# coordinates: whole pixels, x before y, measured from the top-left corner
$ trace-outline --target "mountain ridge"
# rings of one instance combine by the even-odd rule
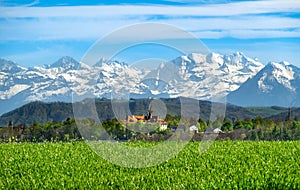
[[[65,120],[68,118],[74,118],[73,107],[72,103],[60,102],[45,102],[37,101],[35,102],[31,102],[11,111],[0,116],[0,127],[7,125],[11,120],[16,124],[32,124],[35,122],[43,123],[51,121],[56,122],[60,122]],[[112,105],[111,100],[103,98],[101,99],[96,99],[93,101],[95,104],[99,119],[103,121],[110,119],[116,118]],[[137,115],[145,114],[147,111],[151,102],[156,99],[132,99],[123,102],[127,103],[130,110],[132,114]],[[245,108],[229,104],[228,103],[225,116],[230,119],[235,118],[243,119],[246,118],[253,118],[257,116]],[[166,114],[175,115],[181,115],[181,103],[180,98],[164,98],[160,99],[165,105],[167,110]],[[198,100],[200,109],[199,110],[199,116],[203,121],[207,121],[210,117],[212,102]],[[88,99],[82,100],[84,101],[73,103],[76,104],[84,104],[91,101]]]
[[[52,64],[39,67],[25,68],[17,65],[13,71],[3,70],[0,71],[0,101],[1,105],[0,115],[32,101],[38,101],[51,102],[55,101],[72,102],[72,95],[80,101],[91,96],[101,98],[146,98],[150,97],[165,98],[174,98],[182,96],[204,100],[211,100],[216,101],[215,97],[223,97],[227,95],[230,97],[249,80],[253,79],[265,66],[256,59],[249,58],[241,52],[237,52],[229,55],[224,55],[213,52],[209,54],[192,53],[188,55],[184,55],[163,64],[152,70],[146,69],[142,69],[116,61],[99,60],[97,64],[92,66],[85,63],[80,63],[71,57],[65,56]],[[237,103],[229,98],[229,103],[243,105],[243,103]],[[260,89],[254,85],[253,91],[259,91]],[[286,62],[281,62],[288,67],[293,67]],[[295,82],[290,84],[291,88],[295,86]],[[283,83],[286,80],[282,78]]]

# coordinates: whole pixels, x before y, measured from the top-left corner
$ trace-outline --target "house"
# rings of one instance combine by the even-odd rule
[[[189,131],[191,132],[198,133],[198,128],[194,125],[193,125],[189,127]]]
[[[139,122],[144,123],[159,123],[160,125],[160,130],[166,130],[168,125],[168,123],[158,116],[153,116],[153,111],[150,106],[150,110],[149,108],[147,115],[128,115],[125,121],[123,122],[128,123],[135,123],[139,121]]]
[[[223,131],[219,128],[210,128],[206,129],[205,133],[208,134],[216,134],[223,133]]]
[[[161,124],[160,129],[161,131],[162,129],[162,131],[167,129],[168,123],[165,121],[163,121],[159,124]]]

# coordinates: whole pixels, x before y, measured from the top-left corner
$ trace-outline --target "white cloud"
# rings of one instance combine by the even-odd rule
[[[19,2],[21,1],[7,0],[0,0],[0,6],[12,6],[27,7],[36,5],[40,3],[40,1],[39,0],[35,0],[31,1],[32,0],[24,1]]]
[[[202,31],[192,32],[201,39],[217,39],[225,37],[230,37],[242,39],[249,39],[268,38],[280,38],[285,37],[283,38],[296,37],[300,37],[300,32],[299,30],[295,31],[283,31],[277,30],[279,31],[267,30],[259,30],[261,31],[253,30],[231,30],[227,31]]]
[[[1,33],[0,40],[50,40],[73,39],[97,39],[106,35],[118,28],[128,25],[148,21],[144,17],[140,18],[138,17],[129,19],[124,18],[106,19],[98,19],[78,18],[74,19],[72,18],[52,19],[46,18],[25,20],[23,19],[11,19],[5,22],[0,22]],[[181,28],[190,32],[200,38],[215,38],[226,37],[253,38],[278,37],[300,37],[300,24],[299,19],[275,17],[258,17],[221,18],[199,19],[192,18],[187,20],[183,19],[154,20],[163,23],[170,24]],[[177,34],[166,34],[165,36],[158,36],[153,33],[152,36],[158,38],[175,38]],[[126,36],[120,36],[120,38],[126,39]],[[156,32],[160,35],[163,33],[161,32]]]
[[[300,30],[289,31],[273,30],[258,30],[260,31],[254,30],[233,30],[235,31],[230,31],[232,37],[248,39],[251,38],[272,38],[289,37],[300,37]]]
[[[73,6],[51,7],[0,7],[0,17],[6,18],[10,18],[39,17],[37,18],[46,17],[107,17],[117,17],[127,15],[157,15],[180,16],[228,16],[246,14],[258,14],[278,12],[299,12],[300,8],[300,1],[296,0],[265,0],[261,1],[249,1],[232,3],[222,4],[213,4],[197,6],[171,6],[137,5],[122,5],[100,6]]]
[[[250,1],[222,4],[211,4],[199,6],[156,6],[152,5],[134,6],[76,6],[54,7],[0,7],[0,29],[0,40],[38,40],[83,39],[97,39],[122,26],[143,22],[157,22],[169,24],[180,27],[185,30],[189,31],[201,38],[216,38],[225,37],[254,38],[277,37],[299,37],[300,19],[289,17],[274,16],[280,12],[294,12],[296,13],[300,11],[300,1],[296,0],[265,0],[261,1]],[[266,13],[273,13],[273,16],[263,16]]]
[[[288,18],[279,17],[271,16],[268,17],[264,16],[239,16],[241,17],[221,18],[209,18],[199,19],[195,18],[185,19],[170,19],[166,22],[173,24],[178,25],[185,28],[189,30],[194,30],[198,27],[198,30],[216,30],[223,29],[221,30],[238,29],[261,29],[259,30],[268,29],[277,29],[300,28],[300,19]]]

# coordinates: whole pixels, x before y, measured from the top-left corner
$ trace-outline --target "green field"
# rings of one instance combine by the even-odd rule
[[[65,143],[22,143],[0,144],[0,153],[1,157],[0,164],[1,168],[0,173],[0,189],[300,189],[300,141],[288,142],[280,142],[220,141],[214,143],[205,153],[199,154],[199,143],[193,142],[189,143],[180,154],[164,163],[153,167],[138,169],[121,167],[110,163],[102,159],[96,154],[83,142]],[[134,143],[134,146],[148,146],[148,143]]]

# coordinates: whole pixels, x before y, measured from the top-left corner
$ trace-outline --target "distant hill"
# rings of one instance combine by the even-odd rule
[[[73,118],[73,107],[71,103],[59,102],[46,103],[42,102],[32,102],[14,110],[2,115],[0,118],[0,126],[5,126],[9,121],[13,121],[16,124],[31,124],[35,122],[44,123],[50,121],[55,121],[59,122],[64,120],[68,118]],[[246,118],[253,118],[258,116],[262,113],[255,113],[253,110],[229,104],[227,104],[226,109],[226,117],[230,119],[235,118],[243,119]],[[103,120],[115,118],[115,115],[113,111],[112,106],[111,100],[107,99],[95,99],[97,112],[100,119]],[[129,109],[131,113],[135,115],[146,114],[148,109],[149,109],[149,105],[152,100],[150,99],[130,99],[129,104]],[[174,115],[181,115],[181,103],[179,98],[167,98],[165,99],[160,99],[166,106],[167,110],[167,114]],[[199,101],[200,111],[200,118],[205,121],[209,119],[211,112],[211,102],[207,101]],[[79,103],[84,103],[88,101],[87,99]],[[83,112],[86,110],[82,110]]]
[[[70,103],[56,102],[49,103],[39,102],[40,101],[36,102],[29,103],[21,107],[2,115],[0,118],[0,126],[6,125],[9,121],[13,121],[15,125],[16,124],[31,124],[35,122],[44,123],[50,121],[62,121],[69,117],[72,118],[73,116],[72,108],[72,104]]]
[[[276,114],[272,115],[266,118],[268,118],[273,120],[280,119],[284,121],[289,115],[289,119],[294,120],[299,120],[300,118],[300,108],[298,107],[293,107],[291,108],[287,108],[286,111]]]
[[[260,116],[261,117],[266,118],[270,117],[274,117],[279,114],[282,114],[286,116],[287,112],[288,112],[289,108],[285,107],[273,106],[269,107],[247,107],[247,111],[248,110],[253,113]]]

